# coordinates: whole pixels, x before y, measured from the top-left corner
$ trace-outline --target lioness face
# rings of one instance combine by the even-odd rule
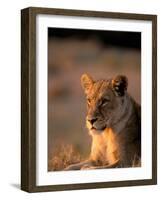
[[[81,78],[82,88],[83,86],[86,95],[87,103],[87,114],[86,121],[87,127],[90,131],[95,132],[102,132],[105,128],[109,128],[111,127],[120,120],[120,111],[121,113],[125,103],[124,100],[125,95],[127,87],[127,78],[124,76],[117,76],[117,77],[113,79],[107,80],[94,81],[89,75],[85,74],[83,74]]]

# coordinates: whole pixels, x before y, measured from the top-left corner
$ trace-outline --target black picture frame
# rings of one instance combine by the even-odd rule
[[[30,7],[22,10],[21,13],[21,189],[28,192],[41,192],[50,191],[67,190],[84,189],[97,188],[120,187],[127,186],[148,185],[152,185],[157,184],[157,16],[155,15],[123,13],[101,12],[91,11],[73,10],[69,10],[49,8],[42,8]],[[36,66],[36,16],[39,14],[71,16],[101,18],[123,19],[134,20],[147,20],[152,22],[152,178],[144,180],[116,181],[109,182],[89,183],[56,185],[40,186],[36,186]]]

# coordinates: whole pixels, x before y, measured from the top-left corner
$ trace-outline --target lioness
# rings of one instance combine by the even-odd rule
[[[127,167],[138,166],[138,162],[140,165],[141,151],[141,108],[127,92],[128,81],[126,77],[121,75],[115,77],[114,79],[94,81],[90,75],[83,74],[81,78],[81,83],[86,95],[87,101],[87,111],[86,124],[92,139],[91,151],[89,159],[77,164],[70,165],[66,170],[92,169],[96,169],[118,167]]]

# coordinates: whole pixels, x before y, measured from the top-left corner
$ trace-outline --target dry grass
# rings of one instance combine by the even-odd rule
[[[58,145],[55,152],[54,151],[54,156],[50,161],[49,159],[48,167],[48,171],[61,171],[65,169],[67,167],[72,164],[78,163],[84,159],[78,151],[71,145],[63,144],[59,144],[61,145]],[[135,157],[134,159],[131,167],[141,167],[141,159]],[[121,167],[126,167],[124,166],[123,166]]]
[[[131,168],[132,167],[141,167],[141,158],[137,157],[134,157],[132,164]]]
[[[79,152],[71,145],[68,145],[63,144],[59,145],[56,149],[55,154],[54,152],[54,156],[50,161],[49,159],[48,170],[51,171],[59,171],[64,169],[68,166],[72,164],[74,164],[79,162],[83,159],[82,158]]]

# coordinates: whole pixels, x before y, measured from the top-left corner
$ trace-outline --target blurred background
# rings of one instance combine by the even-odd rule
[[[63,169],[66,165],[77,162],[82,159],[86,158],[90,152],[91,139],[85,126],[86,106],[86,99],[80,83],[80,78],[83,73],[89,73],[95,80],[100,79],[108,79],[114,77],[119,74],[126,75],[129,81],[128,91],[135,100],[139,103],[141,102],[141,33],[135,32],[104,31],[96,30],[63,29],[58,28],[49,28],[48,31],[48,171]]]

